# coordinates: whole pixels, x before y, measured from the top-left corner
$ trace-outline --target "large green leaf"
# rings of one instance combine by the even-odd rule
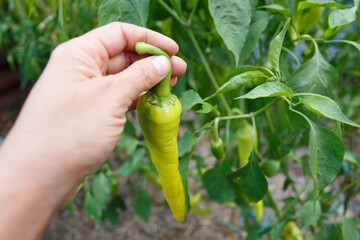
[[[243,98],[250,99],[251,99],[280,96],[285,96],[291,99],[293,93],[291,89],[284,84],[280,82],[268,82],[258,86],[246,94],[235,99]]]
[[[187,91],[182,93],[182,94],[179,100],[181,102],[182,108],[182,113],[190,109],[194,106],[198,104],[202,104],[204,102],[203,100],[198,93],[193,90],[189,90]]]
[[[319,95],[315,96],[309,96],[305,98],[299,98],[299,101],[305,105],[308,109],[317,114],[328,118],[334,120],[339,121],[352,126],[360,128],[360,125],[352,121],[345,116],[341,110],[339,105],[333,100],[327,97]]]
[[[316,200],[315,211],[314,213],[313,202],[314,201],[307,201],[302,207],[300,211],[300,215],[301,225],[304,226],[309,226],[315,223],[319,220],[320,217],[322,212],[320,202]]]
[[[141,26],[146,27],[146,25],[149,13],[149,8],[150,0],[99,0],[102,2],[98,6],[98,20],[100,26],[107,24],[114,21],[118,21],[130,23]]]
[[[241,52],[240,57],[240,61],[239,59],[240,64],[244,64],[247,59],[248,59],[250,55],[254,50],[261,36],[261,34],[265,29],[268,23],[269,19],[269,15],[267,12],[261,11],[255,11],[252,16],[252,18],[251,22],[244,46]]]
[[[257,85],[265,81],[265,80],[269,77],[262,72],[257,70],[253,70],[255,71],[249,71],[241,73],[238,75],[234,76],[231,78],[224,84],[213,94],[206,99],[208,99],[227,92],[230,91],[241,88],[243,86],[249,84]]]
[[[279,65],[279,61],[285,35],[287,31],[290,21],[290,19],[288,19],[284,25],[283,28],[279,34],[271,41],[268,54],[268,60],[270,63],[272,67],[275,72],[280,72]]]
[[[260,168],[254,149],[253,148],[249,161],[245,166],[238,170],[232,173],[227,176],[228,180],[235,184],[241,193],[245,194],[250,201],[257,202],[263,199],[268,189],[268,184],[265,177]]]
[[[345,151],[345,147],[343,143],[339,137],[335,133],[331,131],[326,128],[319,126],[314,123],[309,119],[307,119],[310,125],[310,133],[309,146],[310,160],[311,172],[314,179],[314,184],[315,200],[320,190],[321,191],[333,181],[337,175],[340,169],[343,159]]]
[[[315,45],[315,52],[312,58],[305,63],[300,66],[291,76],[287,84],[295,93],[303,92],[307,92],[316,93],[321,95],[332,96],[335,89],[337,85],[338,79],[338,73],[336,69],[330,64],[326,60],[321,54],[319,50],[317,45]]]
[[[236,66],[237,64],[238,66],[240,54],[244,44],[249,28],[251,20],[252,12],[251,3],[250,5],[249,0],[225,0],[221,1],[215,0],[209,0],[209,8],[211,15],[214,20],[215,26],[217,31],[222,38],[226,45],[229,50],[234,54]]]
[[[304,0],[306,1],[301,1],[298,6],[298,10],[307,9],[307,8],[322,7],[334,7],[343,8],[350,7],[346,5],[342,5],[332,0]]]
[[[224,162],[220,165],[216,166],[216,167],[205,172],[203,176],[202,175],[202,180],[204,188],[206,189],[209,196],[215,201],[221,204],[222,203],[226,202],[231,201],[234,199],[234,192],[228,187],[226,179],[226,174],[227,174],[232,171],[231,170],[230,164],[228,160],[224,160]]]

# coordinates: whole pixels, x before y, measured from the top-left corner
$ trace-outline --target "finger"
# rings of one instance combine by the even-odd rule
[[[129,105],[128,111],[132,111],[136,109],[138,100],[139,100],[142,95],[146,93],[144,92],[142,93],[134,100],[130,106]]]
[[[132,24],[116,22],[111,23],[106,25],[95,29],[78,38],[80,39],[84,38],[84,39],[93,41],[97,42],[102,45],[105,49],[107,53],[109,58],[111,58],[122,53],[124,51],[135,51],[135,44],[138,42],[145,42],[160,48],[165,51],[171,56],[175,54],[178,50],[178,46],[175,41],[157,32],[141,27]]]
[[[139,55],[133,52],[124,52],[114,57],[109,60],[108,65],[107,74],[115,74],[122,71],[126,68],[128,67],[136,61],[144,58],[148,56],[146,55]]]
[[[119,55],[116,56],[111,59],[110,60],[108,64],[107,74],[115,74],[123,70],[132,64],[136,61],[144,58],[148,56],[149,55],[139,55],[135,53],[131,52],[124,52]],[[174,57],[171,57],[172,67],[172,76],[180,76],[184,74],[186,70],[187,66],[186,62],[180,58],[176,56],[172,56]]]
[[[178,78],[176,77],[172,77],[170,81],[170,86],[173,87],[177,82]]]
[[[121,91],[123,96],[129,98],[133,101],[139,96],[139,94],[153,87],[165,77],[169,71],[170,67],[169,61],[166,57],[162,56],[152,56],[137,61],[131,65],[123,71],[115,75],[111,75],[117,83],[117,87],[119,91]]]
[[[172,68],[172,76],[176,76],[177,77],[182,76],[185,72],[187,68],[187,65],[185,61],[179,57],[175,56],[173,56],[172,58],[171,56]]]

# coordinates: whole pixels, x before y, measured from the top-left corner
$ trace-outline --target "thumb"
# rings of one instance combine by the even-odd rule
[[[153,87],[163,79],[168,73],[170,69],[170,63],[168,59],[164,56],[152,56],[137,61],[121,72],[115,75],[116,82],[118,80],[119,87],[125,96],[131,98],[129,99],[135,100],[139,95],[141,93]]]

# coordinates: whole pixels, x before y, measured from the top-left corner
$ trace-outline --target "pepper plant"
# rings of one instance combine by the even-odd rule
[[[179,171],[184,185],[186,210],[203,214],[197,204],[201,196],[195,193],[203,189],[213,202],[239,208],[244,216],[243,234],[250,239],[360,239],[359,224],[359,210],[354,200],[359,191],[360,75],[360,25],[359,0],[171,0],[109,0],[83,1],[20,0],[8,1],[2,0],[0,12],[0,44],[10,47],[8,61],[20,71],[24,85],[35,81],[45,65],[51,50],[58,44],[98,26],[114,21],[122,21],[153,29],[174,39],[180,46],[179,56],[185,59],[188,65],[187,73],[181,77],[172,92],[179,97],[182,107],[180,129],[187,129],[178,142]],[[79,189],[84,192],[84,209],[99,223],[108,220],[115,225],[118,220],[116,208],[126,209],[123,199],[117,192],[117,179],[130,175],[135,212],[145,221],[150,217],[151,199],[146,190],[146,183],[161,186],[157,172],[150,159],[150,154],[133,113],[129,113],[124,133],[120,138],[115,152],[117,156],[125,154],[126,160],[115,168],[108,162],[86,180]],[[291,189],[291,195],[275,195],[269,190],[271,179],[280,175],[286,177],[280,192]],[[189,179],[201,182],[201,189],[189,189]],[[199,151],[200,143],[209,141],[207,152]],[[293,176],[292,167],[301,168],[301,178]],[[273,216],[270,221],[260,220],[266,214]],[[72,201],[66,208],[72,209]]]

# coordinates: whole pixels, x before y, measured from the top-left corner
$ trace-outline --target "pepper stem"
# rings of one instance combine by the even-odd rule
[[[214,138],[217,142],[219,140],[218,129],[219,118],[216,118],[214,121],[213,131],[214,137]]]
[[[156,47],[144,42],[137,42],[135,46],[135,49],[138,54],[162,55],[165,56],[169,60],[170,64],[170,68],[169,72],[164,79],[163,79],[153,88],[155,95],[161,98],[165,98],[170,96],[171,92],[170,91],[170,81],[171,77],[172,69],[171,61],[169,55],[164,51]]]

